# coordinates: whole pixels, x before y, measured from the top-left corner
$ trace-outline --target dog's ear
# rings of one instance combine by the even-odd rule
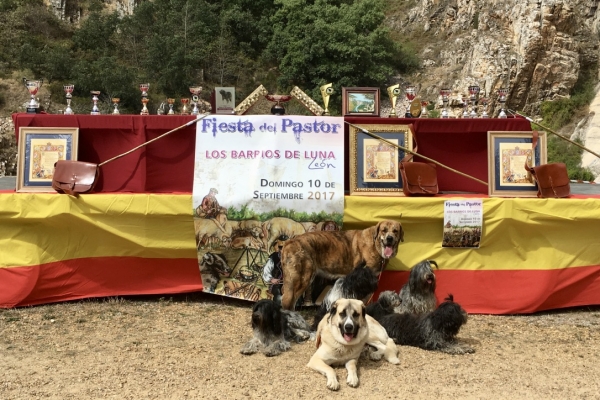
[[[362,318],[365,319],[366,317],[366,305],[365,307],[364,302],[361,307],[362,307]]]
[[[399,236],[400,242],[404,242],[404,231],[402,226],[399,222]]]
[[[380,226],[382,222],[380,221],[375,227],[374,233],[373,236],[373,241],[376,242],[378,237],[379,233]]]

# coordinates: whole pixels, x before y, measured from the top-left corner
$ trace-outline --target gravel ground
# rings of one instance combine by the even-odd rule
[[[295,398],[312,399],[431,399],[575,399],[598,398],[600,391],[600,308],[589,308],[524,316],[502,316],[472,315],[458,338],[476,347],[476,354],[455,356],[408,347],[400,347],[401,365],[370,361],[363,356],[359,363],[360,387],[352,388],[345,384],[346,371],[342,368],[335,369],[342,385],[338,393],[327,390],[325,377],[305,367],[315,349],[314,342],[294,344],[289,352],[269,359],[262,354],[244,356],[238,351],[252,335],[250,325],[251,303],[199,293],[176,297],[98,299],[0,311],[0,399],[91,399],[102,398],[125,399],[265,399]],[[313,310],[302,310],[308,320]]]

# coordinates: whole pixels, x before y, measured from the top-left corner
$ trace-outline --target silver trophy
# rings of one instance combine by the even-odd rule
[[[119,115],[120,113],[119,108],[118,110],[118,105],[120,101],[120,98],[114,97],[111,100],[113,104],[114,108],[114,109],[112,113],[114,115]]]
[[[441,114],[441,118],[449,118],[449,115],[447,107],[448,106],[449,98],[452,92],[451,89],[447,88],[442,88],[440,91],[440,96],[441,94],[443,104],[443,108]]]
[[[200,94],[202,90],[202,86],[191,86],[193,87],[189,87],[189,90],[192,95],[192,103],[191,103],[193,106],[191,111],[191,115],[198,115],[199,113],[198,103],[200,99],[199,98],[199,94]]]
[[[71,107],[72,95],[73,90],[74,92],[74,87],[73,83],[68,85],[64,85],[63,88],[65,93],[67,106],[64,112],[65,115],[73,115],[74,113]]]
[[[23,82],[25,86],[29,92],[31,96],[31,98],[26,110],[28,114],[29,113],[39,113],[39,104],[36,100],[35,95],[37,94],[43,83],[43,79],[37,80],[29,80],[23,77]]]
[[[508,88],[502,88],[498,89],[498,100],[501,105],[501,109],[498,118],[507,118],[504,107],[507,100],[507,97],[509,90]]]
[[[480,92],[480,87],[477,85],[472,85],[468,87],[468,89],[469,93],[471,102],[472,103],[472,107],[470,115],[471,118],[477,118],[477,104],[478,96]]]
[[[145,84],[140,84],[139,87],[142,93],[141,96],[142,96],[142,100],[141,101],[143,105],[140,115],[149,115],[149,111],[147,107],[148,99],[148,97],[149,83],[143,83]]]
[[[101,114],[97,104],[99,100],[98,96],[99,96],[101,92],[99,91],[91,91],[90,93],[92,96],[93,107],[92,108],[91,115],[99,115]]]
[[[486,97],[484,97],[480,99],[480,103],[481,103],[483,108],[481,116],[481,118],[489,118],[489,116],[487,112],[487,106],[488,108],[489,99]]]
[[[463,105],[463,109],[462,118],[469,118],[468,105],[469,105],[468,100],[469,100],[467,96],[463,94],[461,98],[462,103]]]

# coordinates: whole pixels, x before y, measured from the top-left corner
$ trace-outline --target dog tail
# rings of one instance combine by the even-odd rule
[[[429,263],[435,266],[435,268],[439,270],[439,266],[438,266],[437,262],[436,262],[433,260],[427,260]]]
[[[450,302],[454,302],[453,296],[454,295],[450,293],[449,292],[448,297],[447,297],[443,300]]]

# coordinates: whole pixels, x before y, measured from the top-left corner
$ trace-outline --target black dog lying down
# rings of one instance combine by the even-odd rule
[[[255,303],[252,310],[251,324],[253,329],[253,336],[240,350],[242,354],[248,355],[253,354],[261,350],[267,356],[275,356],[290,349],[290,341],[300,342],[311,338],[311,334],[310,327],[301,315],[296,312],[281,309],[281,305],[269,299],[264,299]]]
[[[321,320],[331,309],[331,305],[341,298],[354,299],[361,300],[366,303],[369,297],[376,291],[378,283],[378,276],[369,268],[363,265],[354,269],[347,275],[336,280],[332,288],[325,297],[313,320],[312,328],[316,331],[318,325]]]
[[[397,345],[404,345],[413,346],[428,350],[435,350],[451,354],[457,354],[474,353],[475,351],[472,347],[456,342],[456,336],[460,329],[467,321],[467,312],[458,304],[453,301],[451,293],[433,312],[418,315],[410,313],[392,313],[378,318],[380,323]]]

